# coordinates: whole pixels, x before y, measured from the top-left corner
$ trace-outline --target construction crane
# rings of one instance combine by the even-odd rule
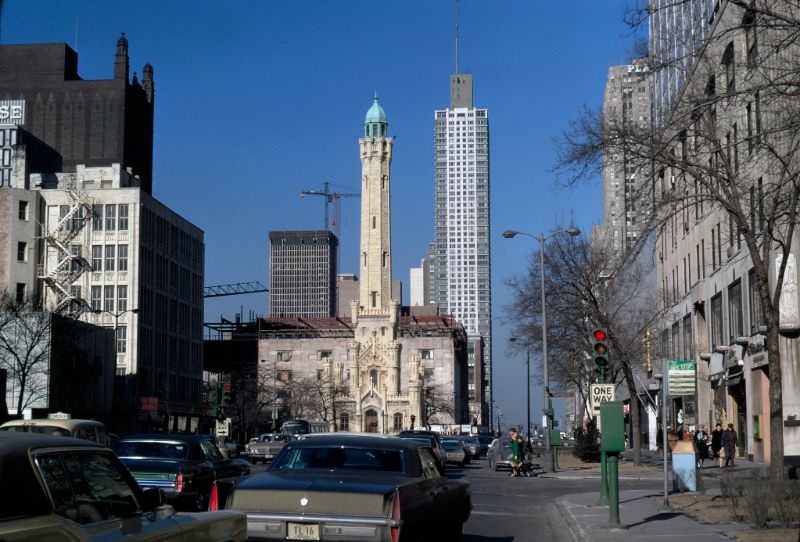
[[[301,199],[307,195],[314,196],[320,196],[324,197],[324,215],[323,229],[329,229],[329,213],[328,207],[332,202],[334,206],[334,212],[333,221],[330,226],[338,240],[340,233],[340,200],[344,197],[360,197],[360,193],[345,193],[331,192],[329,186],[329,182],[323,182],[323,190],[305,190],[300,192]]]
[[[270,291],[259,281],[252,281],[250,282],[245,282],[208,286],[204,287],[204,298],[208,298],[266,292]]]

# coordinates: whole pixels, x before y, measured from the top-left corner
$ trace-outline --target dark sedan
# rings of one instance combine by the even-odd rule
[[[413,440],[390,437],[333,433],[317,435],[288,443],[265,473],[244,480],[234,489],[228,507],[248,514],[248,538],[276,540],[373,541],[392,542],[425,538],[435,540],[460,540],[463,525],[468,519],[472,508],[468,482],[445,478],[431,449]]]
[[[207,510],[211,499],[211,494],[216,480],[238,477],[249,473],[249,463],[241,459],[227,459],[223,457],[210,436],[173,434],[154,434],[152,435],[138,435],[122,438],[114,445],[114,450],[142,487],[147,488],[158,488],[162,490],[168,502],[181,511]]]
[[[216,542],[242,541],[246,536],[246,517],[242,514],[229,511],[176,515],[172,506],[162,506],[158,489],[142,490],[111,450],[86,440],[33,434],[7,433],[0,434],[0,485],[3,489],[0,499],[0,539],[7,542],[28,541],[50,541],[81,542],[93,540],[116,541],[189,540]]]

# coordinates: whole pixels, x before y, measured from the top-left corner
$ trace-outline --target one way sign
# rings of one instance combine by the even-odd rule
[[[593,412],[598,417],[600,413],[600,404],[606,402],[613,402],[615,399],[615,384],[592,384],[590,388],[590,400]]]

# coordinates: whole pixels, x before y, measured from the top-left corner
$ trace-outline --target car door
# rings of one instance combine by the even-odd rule
[[[111,540],[155,541],[181,539],[181,530],[177,523],[170,518],[143,512],[140,504],[141,492],[130,475],[113,455],[103,450],[73,450],[53,452],[48,451],[36,455],[36,463],[43,482],[51,499],[55,513],[65,523],[65,531],[80,532],[84,540],[102,541]]]
[[[420,447],[419,451],[422,473],[424,480],[424,493],[423,497],[426,503],[424,513],[431,527],[436,527],[438,519],[442,514],[447,512],[446,507],[446,503],[447,497],[445,484],[446,478],[432,450],[428,448]]]
[[[211,463],[214,467],[217,479],[238,476],[239,473],[232,459],[224,457],[215,444],[210,440],[201,440],[199,444],[206,460]]]

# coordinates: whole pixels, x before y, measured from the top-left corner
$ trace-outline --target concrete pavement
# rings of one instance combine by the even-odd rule
[[[660,460],[641,467],[626,466],[626,470],[620,470],[620,520],[624,527],[615,529],[609,528],[609,510],[607,506],[596,506],[600,491],[564,495],[556,499],[555,507],[567,526],[574,542],[600,542],[622,540],[642,540],[652,541],[689,540],[701,542],[729,541],[722,533],[750,529],[749,525],[740,523],[728,524],[702,524],[677,511],[665,510],[663,504],[663,492],[659,483],[653,490],[625,489],[626,483],[633,485],[632,481],[663,481],[663,465]],[[599,480],[599,468],[594,467],[550,473],[544,476],[565,480],[574,479]],[[719,491],[719,480],[722,470],[708,462],[700,475],[704,491],[715,493]],[[741,461],[735,468],[739,471],[766,468],[763,464],[757,464]],[[668,488],[672,489],[672,476],[669,472]]]
[[[651,541],[691,540],[695,542],[718,542],[731,540],[719,533],[740,530],[748,530],[749,526],[741,524],[727,524],[705,525],[697,522],[681,513],[663,509],[663,495],[653,491],[643,490],[626,490],[620,492],[620,518],[623,528],[608,528],[609,518],[608,506],[595,506],[598,496],[597,492],[567,495],[556,499],[556,508],[561,514],[575,542],[599,542],[623,540],[646,540]]]

